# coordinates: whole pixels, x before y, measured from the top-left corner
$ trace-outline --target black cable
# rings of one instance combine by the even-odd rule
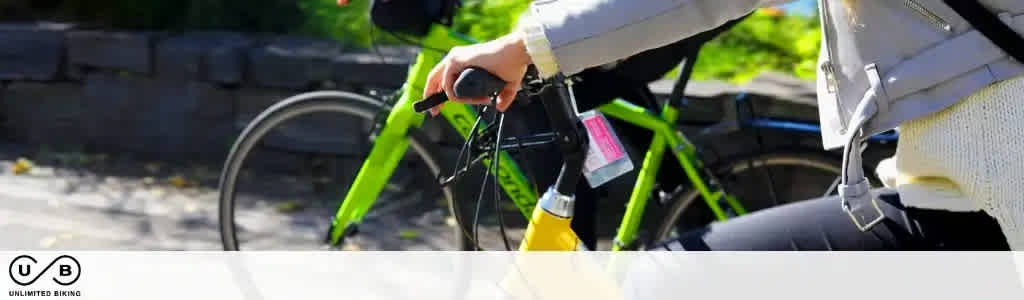
[[[458,203],[457,195],[459,191],[457,187],[460,175],[458,174],[463,156],[467,157],[467,163],[469,163],[469,155],[464,155],[467,149],[470,148],[475,139],[477,131],[481,122],[481,118],[478,118],[471,129],[468,135],[467,140],[463,145],[457,157],[456,162],[455,174],[453,174],[452,185],[453,195],[454,199],[453,204],[457,206],[453,210],[456,220],[456,226],[459,226],[460,230],[466,238],[469,238],[474,245],[474,250],[480,250],[479,244],[475,237],[470,234],[462,225],[465,224],[461,215],[461,207]]]
[[[491,168],[487,168],[485,172],[484,178],[479,194],[476,204],[474,215],[473,230],[473,236],[474,244],[477,245],[477,249],[479,249],[478,235],[479,219],[481,208],[482,199],[486,190],[488,180],[486,179],[490,176]],[[482,112],[478,117],[478,123],[483,117]]]
[[[509,244],[505,228],[505,224],[503,218],[503,214],[499,204],[499,191],[498,178],[500,169],[499,166],[500,157],[499,157],[504,119],[504,114],[496,111],[498,122],[497,134],[496,138],[492,161],[494,166],[493,184],[494,196],[494,206],[498,219],[500,232],[506,251],[511,251],[512,249]]]
[[[464,223],[461,214],[461,206],[457,203],[459,203],[458,192],[458,171],[461,167],[462,158],[464,155],[466,149],[468,148],[465,142],[460,150],[456,160],[455,170],[453,176],[456,176],[452,179],[452,183],[453,197],[456,198],[452,200],[454,206],[453,213],[458,227],[459,227],[465,238],[472,239],[472,237],[468,231],[463,226]],[[475,241],[473,241],[475,245]]]

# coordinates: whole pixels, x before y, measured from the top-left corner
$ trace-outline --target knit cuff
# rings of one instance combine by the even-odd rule
[[[560,70],[550,45],[550,43],[546,36],[543,25],[534,18],[531,13],[526,13],[521,17],[519,31],[521,32],[524,44],[527,51],[541,78],[549,78],[555,75]]]

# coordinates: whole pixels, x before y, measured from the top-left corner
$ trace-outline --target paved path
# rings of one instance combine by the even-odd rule
[[[217,188],[220,166],[174,164],[140,161],[127,157],[113,157],[101,154],[55,153],[0,143],[0,238],[0,250],[61,249],[94,250],[221,250],[218,222],[218,197]],[[310,175],[301,176],[250,172],[243,181],[236,211],[237,222],[243,229],[240,234],[244,248],[273,250],[290,249],[323,249],[321,241],[346,186],[332,182],[321,182]],[[433,178],[396,178],[388,186],[360,227],[360,234],[348,240],[346,250],[454,250],[454,223],[440,194],[423,191],[424,181]],[[480,239],[484,249],[502,249],[493,208],[489,200],[483,208]],[[517,246],[524,224],[513,204],[502,202],[513,248]],[[610,237],[621,216],[602,216],[603,238],[599,239],[599,249],[610,249]],[[27,173],[15,174],[11,171],[20,157],[30,158],[34,165]],[[620,212],[620,204],[601,200],[611,206],[603,211]]]
[[[88,168],[74,167],[59,167],[61,159],[39,159],[29,172],[15,175],[12,171],[17,156],[6,152],[0,162],[0,250],[27,249],[70,249],[93,250],[129,249],[190,250],[219,250],[221,246],[218,230],[216,181],[217,171],[210,168],[194,167],[173,169],[159,164],[91,157]],[[312,185],[303,183],[301,178],[285,176],[268,176],[254,185],[274,188],[274,193],[253,192],[240,197],[239,223],[245,230],[243,236],[260,249],[317,249],[334,208],[327,208],[329,201],[308,200]],[[368,217],[361,229],[362,234],[354,238],[353,247],[361,249],[410,249],[427,250],[452,248],[452,227],[443,206],[434,204],[422,205],[423,194],[401,193],[406,200],[384,201],[372,210],[383,215]],[[185,179],[184,185],[174,185],[175,175]],[[101,168],[96,160],[106,160]]]

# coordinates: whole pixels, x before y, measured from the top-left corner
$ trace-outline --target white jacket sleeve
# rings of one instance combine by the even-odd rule
[[[568,76],[588,68],[631,56],[650,49],[657,48],[719,26],[765,5],[784,3],[792,0],[536,0],[531,4],[530,11],[521,22],[521,29],[527,48],[541,76],[548,77],[560,71]]]

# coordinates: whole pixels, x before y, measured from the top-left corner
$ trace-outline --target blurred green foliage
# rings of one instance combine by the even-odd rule
[[[459,12],[454,23],[454,26],[456,30],[479,40],[488,40],[493,39],[512,31],[519,17],[527,10],[530,1],[520,0],[479,0],[477,1],[464,1],[465,5]]]
[[[306,17],[299,31],[316,36],[329,37],[367,48],[373,42],[379,44],[394,44],[398,41],[383,34],[374,34],[368,16],[369,0],[353,0],[346,7],[338,7],[334,0],[296,0],[297,5]]]
[[[783,15],[771,10],[758,11],[732,29],[705,45],[692,76],[698,80],[715,79],[738,83],[747,81],[765,71],[774,71],[791,74],[804,79],[813,80],[820,42],[820,30],[818,20],[816,16]],[[333,0],[301,0],[301,5],[306,14],[312,16],[306,26],[308,32],[329,36],[362,46],[368,46],[371,41],[370,28],[366,15],[366,3],[357,3],[345,8],[336,7]],[[511,30],[518,18],[528,7],[529,0],[466,0],[455,21],[455,30],[480,40],[493,39]],[[374,42],[378,44],[390,44],[398,42],[387,35],[378,33]],[[666,76],[675,77],[674,70]]]
[[[775,71],[790,74],[806,80],[813,80],[815,76],[815,66],[819,54],[821,35],[817,17],[785,15],[758,11],[703,47],[692,75],[695,80],[716,79],[737,83],[746,82],[764,71]],[[673,71],[669,76],[675,76]]]
[[[36,19],[54,19],[105,27],[139,30],[224,30],[306,35],[331,38],[364,48],[372,44],[396,44],[401,40],[373,28],[368,21],[368,0],[353,0],[347,7],[337,7],[335,0],[188,0],[166,1],[112,0],[0,0],[0,16],[5,20]],[[779,15],[770,11],[760,11],[705,46],[694,72],[694,79],[718,79],[733,82],[743,82],[765,71],[777,71],[791,74],[806,79],[814,79],[814,67],[820,43],[820,34],[817,17]],[[455,30],[480,40],[489,40],[511,31],[520,14],[526,10],[529,0],[464,0],[454,24]]]
[[[368,47],[371,43],[380,45],[400,43],[400,40],[391,35],[375,29],[370,24],[367,16],[369,0],[353,0],[348,6],[339,7],[335,4],[335,0],[297,0],[298,5],[307,17],[301,32],[321,36],[327,36],[359,46]],[[528,8],[529,0],[464,0],[462,5],[453,23],[455,30],[478,40],[489,40],[511,31],[520,14]]]

